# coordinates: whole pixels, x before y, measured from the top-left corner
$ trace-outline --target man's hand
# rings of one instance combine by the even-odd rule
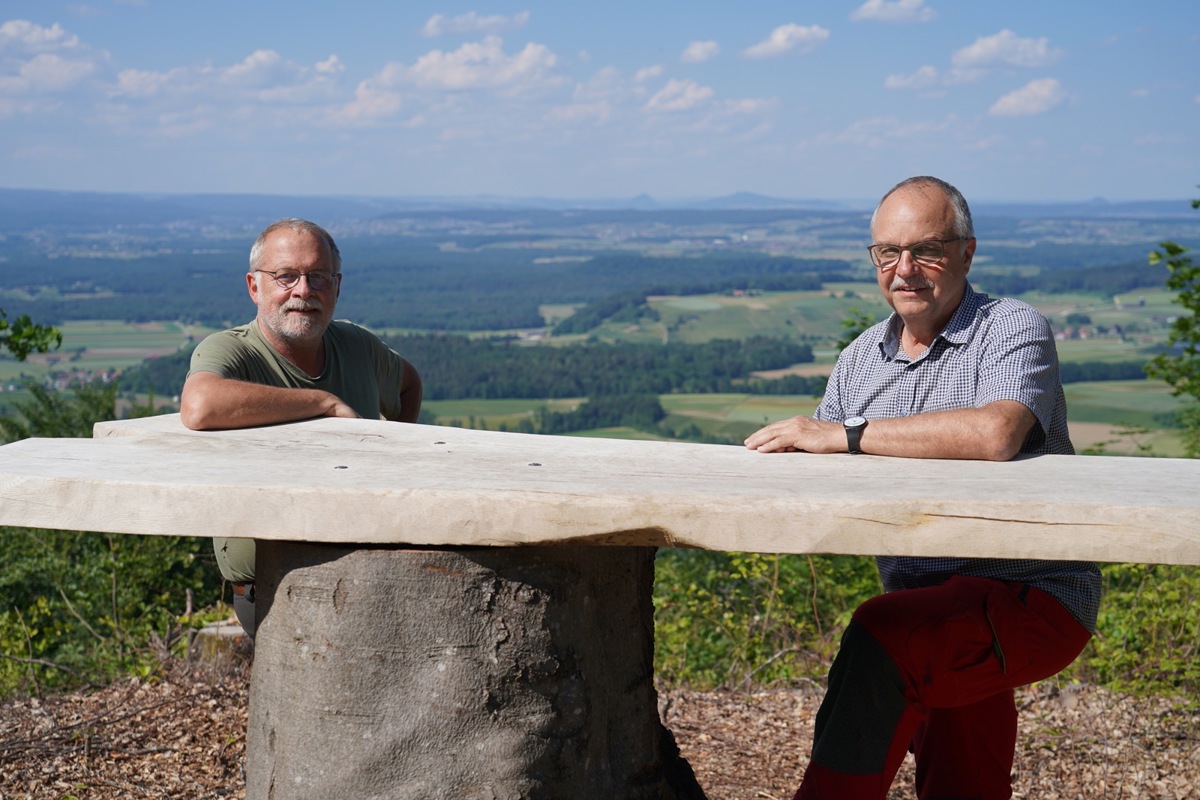
[[[747,438],[744,443],[747,448],[761,452],[789,452],[802,451],[816,453],[830,453],[847,452],[847,441],[843,426],[839,423],[817,421],[809,417],[798,416],[767,425]]]
[[[329,417],[352,418],[360,418],[360,415],[352,408],[335,396],[330,395],[334,401],[324,415]]]

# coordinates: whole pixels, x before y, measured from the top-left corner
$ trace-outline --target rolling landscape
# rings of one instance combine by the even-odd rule
[[[745,194],[668,209],[644,197],[627,204],[524,204],[492,198],[432,201],[251,196],[153,196],[0,190],[0,264],[9,279],[0,290],[0,310],[60,328],[63,347],[20,363],[6,355],[0,361],[0,407],[10,413],[32,382],[62,389],[83,381],[117,382],[127,405],[149,398],[168,411],[176,398],[192,345],[209,332],[253,317],[243,280],[247,250],[258,230],[277,216],[302,215],[328,225],[342,247],[346,276],[337,314],[380,331],[427,376],[426,421],[504,430],[539,430],[539,421],[576,412],[590,397],[636,393],[657,395],[662,409],[639,421],[590,417],[599,427],[556,421],[560,433],[736,442],[766,421],[812,411],[850,320],[880,320],[887,313],[865,253],[870,206],[784,200]],[[1145,256],[1163,240],[1200,244],[1200,227],[1186,203],[980,204],[975,210],[979,250],[971,277],[978,290],[1023,298],[1047,314],[1058,334],[1074,439],[1081,452],[1179,456],[1173,417],[1179,403],[1161,382],[1145,380],[1140,366],[1159,350],[1178,307],[1163,286],[1165,268],[1148,266]],[[668,363],[719,358],[720,381],[685,375]],[[634,386],[627,375],[642,369],[664,379]],[[479,366],[480,360],[505,364],[505,376]],[[740,341],[736,357],[714,351]]]

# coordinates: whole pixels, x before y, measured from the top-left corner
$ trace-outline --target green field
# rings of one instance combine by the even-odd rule
[[[119,370],[138,365],[148,358],[173,352],[207,335],[212,330],[196,326],[187,326],[175,322],[129,323],[118,321],[70,321],[58,326],[63,335],[62,347],[50,353],[32,355],[24,364],[6,355],[0,359],[0,384],[8,384],[25,376],[38,379],[60,372],[97,373],[108,370]]]
[[[716,338],[742,338],[757,334],[795,338],[813,343],[816,363],[794,367],[798,373],[826,373],[836,357],[832,344],[841,334],[841,322],[854,308],[883,317],[888,311],[873,283],[828,284],[822,291],[649,298],[661,319],[636,325],[609,325],[600,330],[600,338],[612,340],[700,342]],[[1023,298],[1047,314],[1057,331],[1071,331],[1073,338],[1059,340],[1058,349],[1063,362],[1147,360],[1166,334],[1168,319],[1180,310],[1168,291],[1151,289],[1115,301],[1084,294],[1046,295],[1031,294]],[[208,329],[183,326],[174,322],[132,324],[114,321],[88,321],[63,324],[64,346],[53,354],[32,356],[26,364],[0,357],[0,409],[23,397],[18,388],[23,376],[40,381],[51,375],[71,374],[84,377],[136,365],[146,358],[169,353],[207,335]],[[1156,455],[1180,455],[1178,432],[1164,429],[1166,418],[1180,406],[1160,381],[1125,381],[1067,385],[1067,393],[1073,438],[1080,450],[1103,442],[1107,452],[1149,452]],[[663,425],[676,430],[692,425],[705,435],[737,440],[768,422],[798,414],[812,414],[815,398],[725,394],[663,395],[661,401],[668,415]],[[574,409],[583,398],[559,400],[476,400],[426,401],[426,407],[443,424],[511,430],[543,408],[561,413]],[[620,428],[588,433],[622,438],[649,438],[651,434]],[[1085,314],[1091,325],[1068,327],[1067,314]],[[553,315],[565,315],[570,307],[560,306],[544,309]],[[1151,430],[1145,434],[1120,433],[1131,427]]]

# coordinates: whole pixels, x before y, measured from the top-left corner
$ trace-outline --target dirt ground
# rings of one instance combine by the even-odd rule
[[[0,706],[0,800],[122,800],[126,798],[170,798],[174,800],[242,799],[249,666],[236,660],[220,670],[172,661],[152,680],[131,679],[98,690],[14,701]],[[1087,686],[1059,686],[1048,682],[1021,692],[1021,730],[1014,775],[1014,797],[1042,800],[1138,799],[1200,800],[1200,711],[1160,699],[1133,699]],[[674,690],[662,692],[659,708],[711,800],[786,800],[792,796],[807,758],[820,689],[809,688],[741,693]],[[911,800],[911,758],[897,779],[889,800]]]

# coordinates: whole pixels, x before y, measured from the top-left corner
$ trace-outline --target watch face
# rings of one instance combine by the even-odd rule
[[[849,427],[858,427],[866,424],[867,420],[860,416],[856,416],[844,420],[844,426]]]

